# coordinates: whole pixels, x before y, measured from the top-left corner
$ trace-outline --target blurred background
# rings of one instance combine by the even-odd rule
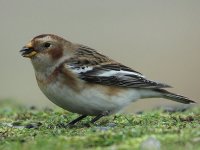
[[[160,0],[125,0],[121,1],[111,0],[83,0],[58,0],[60,1],[46,0],[41,1],[29,0],[14,1],[8,0],[0,0],[0,74],[0,100],[5,100],[12,99],[20,103],[30,106],[35,105],[39,107],[47,107],[45,106],[56,107],[42,93],[39,89],[36,82],[33,69],[29,60],[20,56],[19,51],[22,47],[36,35],[46,33],[51,33],[59,35],[71,41],[92,47],[120,62],[139,71],[150,79],[159,81],[170,84],[174,87],[171,91],[179,93],[189,97],[195,100],[199,103],[200,97],[200,7],[200,1],[196,0],[170,0],[166,1]],[[125,110],[134,111],[149,109],[159,106],[179,105],[177,103],[162,99],[146,99],[134,103]]]

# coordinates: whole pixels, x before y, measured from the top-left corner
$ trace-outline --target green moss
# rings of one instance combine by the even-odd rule
[[[91,119],[91,117],[84,119],[82,122],[71,128],[65,126],[69,121],[77,117],[77,115],[68,112],[61,109],[57,109],[53,110],[49,109],[39,110],[34,108],[30,109],[9,102],[9,103],[0,103],[0,149],[10,150],[13,149],[19,150],[51,149],[98,149],[140,149],[141,143],[150,137],[154,137],[160,144],[162,149],[166,150],[173,149],[200,149],[200,108],[195,108],[189,109],[183,112],[166,113],[161,110],[157,110],[137,115],[136,114],[122,115],[118,114],[114,116],[105,117],[98,121],[96,125],[92,125],[88,128],[85,124]]]

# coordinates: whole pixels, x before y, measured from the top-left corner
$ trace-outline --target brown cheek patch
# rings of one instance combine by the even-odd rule
[[[49,50],[48,53],[51,57],[54,61],[55,60],[61,58],[63,55],[63,49],[60,47],[56,48],[54,48]]]

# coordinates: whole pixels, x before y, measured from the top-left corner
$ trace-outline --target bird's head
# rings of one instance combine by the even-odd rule
[[[65,57],[66,59],[67,57],[70,58],[73,54],[73,44],[70,42],[58,36],[50,34],[43,34],[33,38],[33,39],[20,50],[22,56],[25,57],[30,58],[35,69],[44,68],[50,67],[54,65],[59,61]]]

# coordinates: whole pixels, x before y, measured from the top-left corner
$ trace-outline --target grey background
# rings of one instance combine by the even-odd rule
[[[87,45],[94,48],[120,62],[141,72],[149,78],[167,83],[175,87],[170,90],[179,93],[198,101],[200,98],[200,58],[200,1],[196,0],[134,0],[61,0],[57,1],[43,0],[42,1],[30,0],[13,1],[9,0],[0,0],[0,71],[0,98],[1,100],[10,98],[27,105],[50,106],[54,106],[40,91],[36,83],[32,66],[29,60],[21,57],[18,51],[29,41],[36,35],[44,33],[51,33],[59,35],[71,41]],[[150,108],[161,105],[175,105],[177,103],[161,99],[149,99],[136,102],[127,109],[134,111],[146,108]]]

